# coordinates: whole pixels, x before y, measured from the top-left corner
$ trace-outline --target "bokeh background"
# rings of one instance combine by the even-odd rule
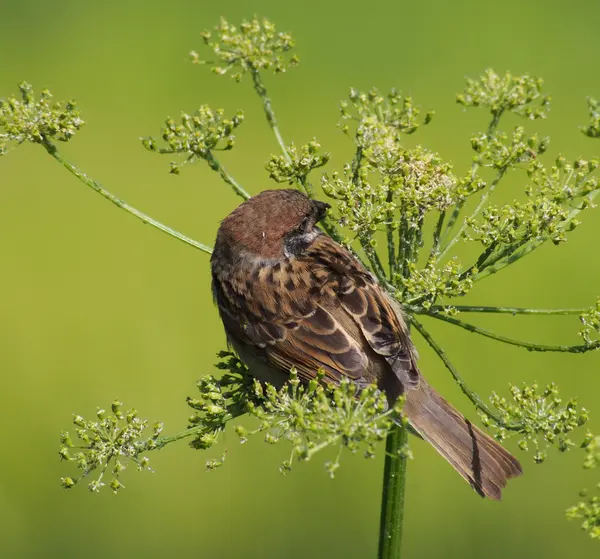
[[[2,427],[0,470],[0,556],[8,558],[192,557],[228,558],[375,557],[383,458],[345,457],[335,481],[328,480],[319,458],[283,478],[277,469],[288,450],[253,440],[242,447],[231,432],[210,454],[195,452],[181,442],[151,456],[156,475],[126,472],[122,494],[89,494],[83,486],[65,493],[58,479],[73,472],[58,460],[58,434],[70,425],[72,412],[88,416],[117,397],[151,420],[163,420],[169,434],[183,429],[188,415],[185,402],[200,375],[208,373],[225,340],[210,295],[208,257],[144,225],[88,190],[36,146],[23,146],[0,159],[0,423]],[[352,147],[337,128],[339,102],[350,88],[397,87],[437,113],[433,123],[414,138],[466,170],[470,161],[469,137],[487,123],[483,112],[464,112],[453,102],[465,75],[476,76],[487,67],[543,76],[554,101],[550,119],[534,126],[552,137],[551,150],[572,157],[598,155],[600,144],[584,137],[577,128],[587,122],[585,96],[600,94],[598,21],[600,4],[594,1],[442,1],[228,1],[218,2],[134,0],[101,2],[2,0],[0,23],[0,97],[12,94],[24,78],[38,89],[49,86],[57,98],[77,98],[88,124],[62,152],[128,202],[199,240],[211,244],[218,223],[239,201],[205,165],[185,168],[179,178],[168,174],[168,159],[144,151],[138,137],[157,133],[164,118],[206,103],[247,113],[235,147],[222,161],[252,194],[270,185],[263,164],[277,148],[249,82],[234,84],[186,61],[191,48],[203,53],[200,32],[216,24],[220,14],[235,22],[258,13],[296,36],[301,65],[287,74],[266,79],[286,140],[302,143],[316,136],[333,155],[331,168],[341,168]],[[525,475],[511,484],[502,504],[481,501],[427,445],[413,439],[414,461],[409,464],[405,534],[405,557],[598,557],[599,549],[562,511],[577,499],[577,491],[598,481],[581,467],[581,453],[551,457],[540,467],[524,456]],[[525,306],[588,306],[600,291],[599,214],[590,212],[565,246],[547,246],[497,277],[486,279],[468,298],[473,303]],[[596,414],[600,413],[599,355],[534,354],[477,337],[446,325],[430,325],[471,384],[483,394],[506,389],[509,381],[557,381],[566,396],[575,395]],[[577,318],[480,317],[477,323],[535,341],[577,343]],[[434,384],[466,411],[473,412],[434,356],[419,340],[422,368]],[[228,450],[225,467],[205,473],[205,460]],[[516,175],[507,179],[501,195],[510,198],[521,187]]]

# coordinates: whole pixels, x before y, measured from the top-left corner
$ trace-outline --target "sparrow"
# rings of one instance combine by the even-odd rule
[[[346,377],[362,386],[375,384],[386,396],[391,406],[402,394],[406,398],[402,411],[414,431],[433,446],[480,495],[499,501],[508,479],[523,473],[519,461],[493,439],[470,422],[429,385],[417,367],[417,355],[400,305],[381,287],[376,279],[353,254],[321,231],[316,225],[329,209],[329,204],[309,198],[295,189],[265,190],[241,204],[220,223],[211,260],[213,294],[229,343],[256,378],[280,387],[285,384],[291,368],[295,368],[301,380],[307,382],[323,370],[325,382],[336,383]]]

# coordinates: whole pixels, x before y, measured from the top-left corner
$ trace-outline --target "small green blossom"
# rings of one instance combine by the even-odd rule
[[[591,307],[587,312],[580,314],[580,320],[583,326],[583,327],[579,334],[583,339],[585,343],[589,345],[592,344],[598,340],[600,336],[600,298],[598,298],[594,307]]]
[[[80,442],[74,447],[69,432],[62,432],[60,439],[61,445],[59,452],[60,459],[73,462],[80,471],[80,475],[76,478],[68,477],[61,478],[61,485],[68,490],[98,469],[100,474],[89,482],[88,487],[91,492],[98,492],[107,484],[116,494],[123,486],[120,481],[121,474],[126,468],[126,461],[133,461],[139,470],[153,471],[149,466],[149,458],[140,455],[157,447],[156,442],[163,428],[161,422],[152,426],[152,433],[149,437],[144,433],[149,427],[147,421],[139,418],[136,410],[132,409],[124,414],[121,410],[122,403],[116,399],[111,406],[112,414],[103,409],[97,409],[96,419],[86,420],[82,416],[74,415],[75,434]],[[71,455],[72,449],[78,450]],[[111,478],[106,481],[107,475]]]
[[[35,97],[32,86],[23,81],[19,86],[21,98],[11,97],[7,99],[0,100],[0,132],[0,155],[6,153],[8,141],[20,144],[27,141],[35,143],[40,143],[52,139],[65,142],[71,139],[74,135],[84,124],[75,101],[63,102],[56,102],[52,100],[52,95],[49,90],[42,90],[37,101]]]
[[[567,518],[582,520],[581,527],[592,539],[600,539],[600,494],[600,483],[596,489],[596,494],[584,500],[582,500],[575,505],[567,509],[566,514]],[[587,491],[582,491],[580,497],[587,497]]]
[[[286,149],[286,156],[282,155],[272,155],[266,166],[269,177],[279,183],[286,182],[292,184],[296,182],[304,184],[309,173],[315,169],[323,166],[329,161],[330,153],[319,153],[321,146],[315,138],[312,141],[304,145],[298,150],[293,144]]]
[[[527,451],[532,447],[534,451],[534,461],[541,464],[546,458],[546,448],[553,446],[561,452],[569,450],[574,444],[569,437],[573,431],[587,423],[589,414],[585,408],[579,407],[575,398],[564,403],[556,386],[553,382],[540,391],[537,384],[518,386],[510,385],[510,399],[502,397],[495,393],[490,397],[491,404],[495,408],[505,424],[518,424],[522,426],[516,433],[521,437],[518,444],[522,450]],[[486,415],[482,413],[482,420],[486,426],[490,427],[498,440],[502,441],[513,432],[507,430],[492,423]]]
[[[579,493],[582,498],[588,497],[587,499],[583,499],[566,511],[567,517],[571,519],[578,519],[582,521],[581,528],[587,532],[592,539],[600,539],[600,494],[597,490],[593,496],[588,496],[587,491],[584,490]],[[592,469],[600,467],[600,436],[596,436],[588,432],[581,446],[585,452],[585,459],[583,465],[584,469]],[[600,491],[600,484],[598,484],[596,489]]]
[[[600,103],[595,99],[591,97],[588,97],[587,101],[590,121],[588,125],[582,128],[583,133],[590,137],[595,138],[600,137]]]
[[[276,73],[284,72],[289,68],[297,65],[299,58],[295,55],[289,56],[289,52],[294,46],[294,41],[289,33],[277,32],[274,25],[267,19],[259,19],[255,17],[248,21],[243,21],[238,28],[222,18],[220,24],[215,27],[214,34],[206,30],[202,35],[205,45],[211,49],[217,58],[223,65],[215,65],[212,70],[216,75],[223,75],[229,73],[234,80],[239,82],[245,72],[256,72],[262,70],[270,70]],[[193,62],[199,64],[217,64],[217,61],[203,61],[195,50],[189,54]]]
[[[600,467],[600,436],[587,433],[581,445],[585,452],[585,459],[583,465],[584,469],[592,469]]]
[[[502,113],[509,112],[531,119],[546,118],[550,105],[551,97],[542,93],[543,80],[526,75],[520,76],[514,76],[507,71],[504,76],[500,76],[491,69],[487,69],[479,79],[467,78],[464,92],[457,95],[457,102],[466,107],[487,107],[495,118],[499,118]]]
[[[150,151],[163,154],[179,154],[185,156],[184,164],[192,162],[198,159],[203,159],[209,162],[213,161],[212,152],[232,149],[235,143],[235,137],[233,133],[242,123],[244,119],[244,114],[240,111],[231,118],[225,118],[223,109],[214,110],[204,104],[192,115],[183,112],[179,123],[168,117],[161,132],[162,139],[167,147],[160,147],[153,137],[146,138],[142,140],[143,145]],[[182,164],[171,162],[171,173],[179,174]]]

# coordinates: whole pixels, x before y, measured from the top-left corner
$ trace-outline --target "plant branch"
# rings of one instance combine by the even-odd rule
[[[426,315],[444,321],[485,337],[511,345],[524,348],[530,351],[541,352],[583,353],[600,348],[600,340],[588,344],[570,345],[572,346],[562,345],[550,345],[538,344],[515,339],[500,335],[475,325],[467,323],[443,313],[435,312],[425,312]]]
[[[478,394],[471,390],[462,378],[458,371],[452,364],[444,351],[437,343],[419,321],[413,316],[409,316],[410,323],[415,327],[442,361],[464,394],[476,407],[500,426],[508,430],[518,431],[523,428],[523,423],[507,423],[484,402]]]
[[[446,246],[446,239],[450,234],[455,224],[458,219],[466,201],[465,199],[456,204],[446,226],[443,234],[441,243],[438,241],[445,249],[440,257],[443,256],[450,246]],[[501,115],[502,117],[503,110],[492,112],[492,119],[489,124],[486,134],[489,137],[493,135],[498,126]],[[471,167],[471,177],[474,181],[478,168],[480,166],[478,162],[474,161]],[[454,244],[464,229],[464,227],[462,227],[458,234],[450,241]]]
[[[388,211],[386,227],[389,268],[389,277],[392,283],[394,282],[394,277],[397,271],[396,248],[394,238],[394,229],[393,225],[394,221],[394,211]],[[392,202],[393,193],[390,189],[387,194],[387,202],[390,203]]]
[[[428,260],[428,262],[433,260],[437,260],[439,255],[440,241],[443,226],[446,215],[446,210],[440,212],[433,235],[433,239],[432,246]]]
[[[517,315],[521,314],[526,315],[578,315],[589,310],[588,308],[573,308],[551,309],[539,309],[516,307],[479,306],[467,305],[452,305],[452,308],[460,312],[487,313],[493,313]],[[429,310],[433,313],[445,312],[446,307],[442,305],[432,305]]]
[[[460,238],[467,226],[468,221],[474,219],[484,207],[491,194],[493,193],[496,187],[503,177],[508,169],[508,164],[499,169],[496,177],[485,191],[480,198],[479,202],[475,209],[468,219],[464,219],[459,229],[452,239],[441,249],[439,256],[440,260],[448,251]]]
[[[212,248],[190,238],[158,221],[131,206],[108,191],[98,182],[89,177],[74,165],[65,159],[59,152],[56,146],[49,139],[45,139],[40,143],[52,157],[60,163],[70,172],[89,187],[120,208],[135,216],[143,222],[187,244],[208,254],[212,254]]]
[[[278,126],[275,114],[272,107],[271,101],[268,95],[266,88],[263,83],[258,70],[252,67],[251,72],[254,88],[261,99],[263,103],[263,108],[268,122],[275,135],[277,141],[282,151],[284,157],[287,163],[291,163],[292,161],[287,150],[286,146]]]
[[[205,159],[212,170],[218,172],[221,177],[225,182],[231,186],[235,193],[243,199],[246,200],[251,197],[249,193],[223,168],[217,159],[213,156],[212,152],[209,151]]]

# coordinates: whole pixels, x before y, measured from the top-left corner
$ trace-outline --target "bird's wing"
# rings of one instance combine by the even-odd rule
[[[371,275],[354,256],[325,235],[321,235],[302,255],[274,265],[257,267],[250,275],[250,282],[247,271],[214,281],[215,293],[227,331],[239,342],[256,347],[273,366],[287,373],[292,366],[297,369],[300,377],[306,380],[313,378],[321,368],[330,381],[337,382],[344,376],[359,382],[373,382],[373,357],[382,356],[405,387],[417,384],[419,375],[416,365],[416,357],[400,312],[383,292]]]

